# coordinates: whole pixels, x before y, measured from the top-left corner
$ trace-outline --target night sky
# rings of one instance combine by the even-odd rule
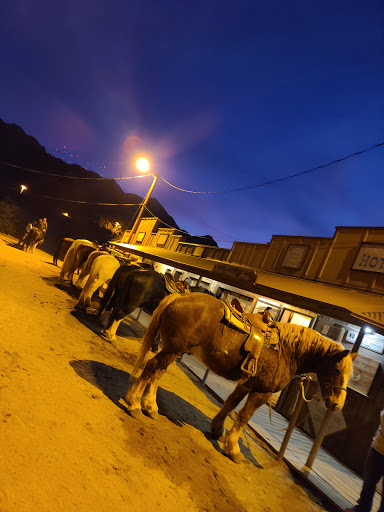
[[[0,16],[1,77],[0,81],[1,117],[5,122],[18,124],[50,152],[110,178],[137,175],[133,165],[135,155],[142,152],[151,157],[152,169],[178,188],[204,192],[229,192],[217,194],[190,194],[175,190],[159,179],[153,193],[180,227],[195,235],[212,235],[220,247],[231,247],[234,241],[267,243],[273,235],[333,236],[335,226],[383,226],[384,147],[307,174],[265,186],[230,192],[305,171],[384,141],[384,4],[380,1],[333,0],[288,2],[181,0],[109,0],[43,1],[14,0],[1,2]],[[151,178],[123,182],[122,189],[144,196],[151,183]]]

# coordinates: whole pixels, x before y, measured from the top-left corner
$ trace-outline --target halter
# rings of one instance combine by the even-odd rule
[[[312,378],[308,375],[299,375],[300,379],[301,393],[303,400],[308,403],[321,394],[321,397],[324,399],[328,398],[334,395],[334,390],[342,390],[346,392],[347,392],[347,388],[346,387],[336,386],[333,384],[333,377],[331,378],[331,382],[329,383],[325,383],[324,386],[327,387],[329,386],[331,389],[331,393],[327,394],[323,394],[319,392],[315,393],[312,397],[311,399],[307,399],[305,395],[305,391],[304,384],[306,380],[310,380],[310,381],[314,382]],[[319,381],[318,383],[320,390],[318,391],[321,391],[321,387]]]
[[[323,399],[331,397],[333,394],[334,396],[334,390],[341,390],[347,392],[347,388],[346,387],[336,386],[333,383],[333,375],[331,378],[331,382],[325,383],[324,382],[323,387],[330,387],[331,389],[331,391],[328,395],[322,394],[322,397]]]

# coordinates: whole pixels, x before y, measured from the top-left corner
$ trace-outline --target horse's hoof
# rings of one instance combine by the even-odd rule
[[[211,439],[216,440],[221,442],[225,442],[225,438],[226,438],[225,432],[218,433],[214,432],[211,429],[210,435]]]
[[[116,337],[114,335],[110,335],[108,331],[103,330],[102,329],[101,334],[107,341],[111,342],[116,340]]]
[[[240,453],[232,454],[228,454],[227,452],[227,456],[234,462],[238,464],[242,462],[243,458],[241,454]]]
[[[135,419],[139,420],[143,420],[145,417],[141,409],[137,408],[138,409],[128,409],[127,411],[130,416]]]
[[[143,413],[150,418],[154,420],[157,420],[159,416],[159,414],[157,410],[152,411],[144,410],[143,409]]]

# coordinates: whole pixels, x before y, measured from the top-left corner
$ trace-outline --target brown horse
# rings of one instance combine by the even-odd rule
[[[164,373],[169,365],[184,353],[192,354],[216,374],[233,381],[239,381],[237,385],[211,423],[211,432],[215,438],[220,438],[224,432],[224,423],[227,416],[247,394],[246,403],[239,412],[233,425],[225,439],[225,452],[234,462],[240,462],[241,458],[238,442],[239,435],[257,408],[266,403],[272,394],[284,388],[294,375],[309,372],[317,373],[325,405],[331,412],[343,408],[346,395],[347,382],[352,372],[352,361],[355,356],[339,344],[308,328],[291,324],[276,323],[272,329],[277,329],[279,336],[279,351],[264,347],[259,358],[256,375],[246,380],[240,369],[246,354],[243,348],[247,335],[228,325],[224,317],[224,307],[221,301],[207,294],[193,293],[185,295],[171,295],[162,300],[152,317],[145,334],[140,352],[132,374],[135,375],[152,345],[156,336],[160,332],[163,349],[147,362],[141,374],[127,392],[126,401],[130,415],[137,418],[142,416],[142,410],[149,416],[155,419],[158,415],[156,396],[159,379]],[[262,318],[261,314],[246,315],[253,323],[258,324]],[[143,395],[148,383],[149,387],[147,394]]]

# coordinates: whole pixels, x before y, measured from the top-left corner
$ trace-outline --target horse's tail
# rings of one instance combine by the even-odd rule
[[[103,311],[108,309],[108,306],[113,295],[118,280],[121,274],[123,267],[120,266],[116,271],[108,284],[107,289],[104,294],[103,298],[102,298],[98,314],[100,316]]]
[[[142,343],[135,365],[131,374],[131,379],[136,375],[143,362],[146,355],[149,351],[153,345],[160,328],[161,318],[164,311],[168,306],[170,304],[174,301],[181,298],[181,295],[176,293],[169,295],[163,299],[155,310],[152,316],[143,338]]]

